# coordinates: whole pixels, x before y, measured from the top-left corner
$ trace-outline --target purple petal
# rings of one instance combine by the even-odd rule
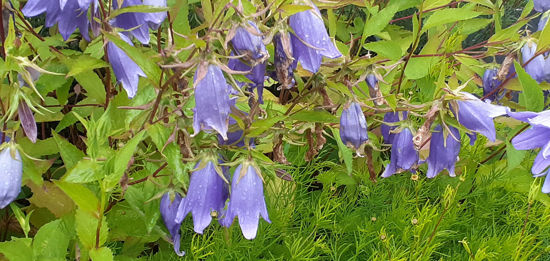
[[[141,69],[126,53],[112,42],[107,42],[107,51],[110,63],[112,67],[118,82],[122,83],[122,86],[126,91],[128,95],[128,98],[133,98],[137,92],[139,80],[139,77],[146,77],[145,73]],[[131,41],[124,34],[119,34],[122,39],[128,43],[132,45]]]
[[[194,111],[195,111],[193,123],[194,135],[198,134],[201,129],[206,130],[212,129],[216,131],[222,136],[224,140],[227,140],[227,135],[229,116],[231,110],[232,102],[229,96],[230,94],[231,88],[227,83],[220,68],[214,65],[209,65],[206,75],[195,86],[195,101],[196,105]],[[198,68],[195,77],[195,81],[197,77]]]
[[[149,29],[147,25],[146,17],[146,13],[129,12],[121,14],[114,18],[111,22],[113,26],[121,28],[126,30],[130,30],[129,33],[135,37],[139,41],[143,44],[148,44],[150,40]],[[119,8],[118,5],[118,1],[115,1],[117,9],[137,5],[142,5],[141,0],[124,0]]]
[[[548,10],[550,10],[550,1],[546,0],[533,0],[534,4],[534,9],[538,12],[545,12]]]
[[[487,69],[484,74],[483,77],[483,95],[485,96],[490,93],[502,83],[497,79],[498,70],[496,69]],[[496,94],[498,93],[494,93],[487,98],[492,101],[496,100]]]
[[[542,192],[545,193],[550,193],[550,174],[547,173],[545,179],[545,180],[542,187]]]
[[[81,9],[76,1],[68,1],[67,3],[60,13],[58,21],[59,31],[65,40],[68,40],[72,33],[78,28],[79,28],[82,36],[88,41],[90,41],[88,30],[89,28],[89,21],[87,15],[88,9]]]
[[[161,199],[160,206],[160,212],[163,219],[165,225],[169,231],[172,239],[173,240],[174,250],[179,256],[184,256],[186,252],[180,251],[180,230],[181,222],[176,221],[176,216],[178,209],[178,207],[182,201],[182,197],[177,193],[176,193],[173,201],[170,200],[170,193],[165,193]]]
[[[26,136],[28,137],[31,142],[35,143],[37,139],[37,125],[32,111],[24,100],[21,100],[18,105],[18,113],[20,121]]]
[[[0,209],[4,208],[17,198],[21,190],[22,172],[23,171],[21,158],[19,152],[16,150],[12,151],[12,147],[8,147],[0,152],[0,176],[2,177],[0,180]],[[14,154],[15,158],[12,157],[12,153]]]
[[[246,172],[243,177],[240,177],[242,166],[242,164],[236,168],[232,179],[231,194],[224,222],[227,225],[232,223],[234,217],[238,217],[238,221],[240,225],[243,234],[246,239],[253,239],[256,237],[259,219],[260,214],[267,222],[272,223],[269,219],[263,192],[263,184],[262,180],[258,175],[255,169],[252,165],[245,164],[246,168]]]
[[[550,167],[550,158],[545,158],[542,151],[538,153],[535,159],[531,170],[533,175],[540,175],[549,165]]]
[[[159,12],[155,13],[145,13],[145,20],[148,24],[151,29],[156,30],[158,29],[163,22],[167,17],[167,12]],[[167,7],[167,5],[166,0],[143,0],[143,5],[153,6],[158,7]]]
[[[528,41],[530,42],[525,43],[521,49],[522,57],[522,62],[524,65],[527,61],[531,60],[524,68],[527,73],[534,79],[539,83],[544,80],[545,76],[544,68],[545,64],[544,55],[539,55],[532,59],[536,52],[537,47],[536,43]]]
[[[248,21],[249,25],[254,28],[257,34],[253,34],[249,32],[246,28],[240,27],[237,28],[234,38],[231,41],[233,47],[238,54],[247,54],[251,57],[255,59],[260,59],[268,54],[265,46],[262,40],[261,33],[254,22]]]
[[[543,127],[535,126],[526,130],[519,134],[511,140],[511,142],[515,149],[520,150],[529,150],[542,147],[550,141],[550,129]]]
[[[353,102],[346,108],[342,112],[340,120],[340,136],[343,143],[349,146],[351,146],[357,149],[364,143],[368,140],[367,127],[366,119],[363,113],[359,104],[355,102]]]
[[[315,74],[319,69],[321,65],[322,59],[322,55],[317,52],[316,50],[306,46],[297,38],[293,35],[291,35],[291,41],[293,50],[293,54],[296,60],[300,62],[303,68]]]
[[[413,138],[412,134],[408,128],[404,128],[403,130],[395,135],[392,141],[390,164],[386,168],[386,169],[382,175],[382,177],[388,177],[394,174],[399,169],[405,170],[409,170],[418,162],[419,158],[418,153],[414,147]]]
[[[194,230],[197,233],[202,234],[205,228],[211,223],[212,217],[211,212],[216,211],[219,215],[224,207],[228,194],[228,189],[223,179],[217,173],[213,162],[209,161],[204,168],[194,171],[191,176],[188,192],[186,197],[179,206],[176,217],[176,222],[181,222],[190,212],[193,216]],[[200,166],[200,162],[196,164],[196,168]]]
[[[494,105],[482,101],[470,94],[462,93],[470,100],[457,101],[458,107],[458,122],[468,129],[479,133],[485,136],[490,140],[494,142],[496,139],[496,133],[493,121],[493,118],[507,113],[506,107]],[[456,116],[456,112],[454,109],[453,112]]]
[[[289,24],[298,38],[299,38],[316,49],[309,48],[328,58],[336,58],[342,56],[342,55],[332,42],[327,32],[323,21],[321,15],[316,7],[315,8],[297,13],[293,15],[289,18]]]
[[[448,126],[452,134],[448,134],[446,140],[440,124],[434,130],[431,137],[430,148],[430,153],[427,159],[428,166],[427,177],[432,178],[445,169],[448,170],[451,177],[455,177],[454,169],[460,150],[461,145],[460,140],[455,140],[455,138],[460,139],[460,134],[457,129],[451,126]]]
[[[384,120],[382,120],[386,123],[394,123],[399,122],[407,118],[408,112],[404,111],[406,112],[389,112],[384,115]],[[390,144],[392,143],[393,138],[394,134],[390,132],[393,131],[398,126],[390,126],[386,124],[382,124],[381,127],[381,132],[385,143]]]

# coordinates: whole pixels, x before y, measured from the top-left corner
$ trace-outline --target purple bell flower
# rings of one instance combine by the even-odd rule
[[[542,54],[537,56],[538,57],[533,58],[536,52],[537,44],[533,42],[529,41],[529,42],[525,43],[521,49],[522,57],[522,62],[524,65],[527,61],[531,60],[524,68],[527,73],[534,79],[539,83],[545,80],[546,76],[545,71],[545,60]]]
[[[374,90],[378,89],[378,80],[374,74],[368,74],[366,78],[366,82],[369,88],[374,89]]]
[[[293,60],[292,56],[293,54],[293,50],[289,34],[287,33],[281,34],[279,33],[274,36],[274,42],[275,52],[274,63],[276,74],[277,81],[281,84],[284,89],[289,89],[293,87],[295,83],[294,76],[294,71],[297,65],[297,61]]]
[[[256,168],[249,163],[245,163],[239,165],[235,170],[232,180],[230,198],[224,220],[222,224],[227,227],[228,227],[232,224],[235,217],[238,217],[238,221],[242,232],[245,238],[250,240],[256,238],[260,214],[264,220],[270,223],[263,193],[263,182],[256,170]]]
[[[358,148],[368,140],[367,126],[366,119],[361,108],[359,104],[354,102],[347,106],[342,112],[340,120],[340,135],[342,142],[348,146],[352,147],[357,150]]]
[[[179,193],[175,193],[175,196],[173,201],[170,200],[170,193],[165,193],[161,199],[160,206],[160,212],[163,219],[164,223],[170,234],[172,239],[175,253],[179,256],[185,255],[185,252],[180,250],[180,239],[181,241],[180,230],[181,222],[176,222],[176,214],[182,198]]]
[[[120,14],[111,21],[111,25],[130,31],[128,32],[122,32],[128,36],[132,35],[139,41],[143,44],[148,44],[150,40],[148,21],[149,17],[146,13],[132,12]],[[143,4],[142,0],[124,0],[119,7],[119,1],[113,1],[115,9],[138,5],[142,5]]]
[[[496,88],[502,83],[497,79],[498,69],[487,69],[484,74],[483,77],[483,95],[485,96],[495,89]],[[496,93],[495,93],[487,97],[490,101],[494,101],[497,97]]]
[[[409,112],[405,111],[401,111],[403,112],[389,112],[384,115],[384,117],[383,121],[386,123],[396,123],[401,121],[407,118]],[[397,128],[397,126],[390,126],[386,124],[382,124],[380,128],[381,128],[381,132],[385,143],[388,144],[392,144],[393,138],[395,134],[390,132]]]
[[[245,141],[244,132],[241,128],[237,130],[232,132],[228,132],[227,135],[228,138],[225,142],[221,136],[222,135],[218,135],[218,143],[221,145],[233,145],[239,147],[245,147]],[[238,128],[237,123],[234,119],[230,117],[229,122],[230,129],[232,125],[237,126]],[[249,142],[250,146],[254,148],[255,147],[253,138],[250,138]]]
[[[463,92],[462,93],[467,100],[457,100],[458,108],[454,108],[453,112],[457,118],[459,123],[468,129],[486,136],[492,142],[496,141],[496,132],[493,120],[493,118],[506,114],[506,107],[491,104],[487,102],[484,102],[471,94]]]
[[[545,27],[547,23],[548,19],[548,16],[544,16],[544,14],[540,19],[538,23],[537,30],[538,31],[542,31]]]
[[[35,143],[37,139],[37,125],[32,111],[24,100],[21,100],[18,105],[18,111],[19,119],[21,123],[21,125],[26,135],[32,143]]]
[[[137,92],[139,80],[139,77],[146,77],[145,73],[142,70],[126,53],[112,42],[107,42],[107,52],[111,66],[116,77],[118,82],[122,83],[122,86],[126,91],[129,98],[133,98]],[[133,45],[129,38],[122,34],[118,34],[122,39],[131,45]]]
[[[534,9],[538,12],[545,12],[548,10],[550,10],[550,1],[546,0],[533,0],[534,4]]]
[[[411,132],[408,128],[404,128],[401,132],[393,135],[395,135],[392,140],[392,144],[390,162],[386,167],[384,171],[381,176],[383,177],[387,177],[391,176],[399,171],[404,170],[410,170],[418,163],[419,159],[418,153],[415,148],[413,141],[413,136]]]
[[[263,91],[266,71],[266,67],[265,63],[260,63],[256,65],[251,69],[250,66],[244,63],[238,59],[229,59],[228,63],[228,67],[232,70],[237,71],[251,71],[245,76],[253,82],[250,84],[247,83],[249,86],[248,90],[251,91],[255,88],[257,89],[258,97],[258,101],[263,105]],[[242,86],[246,84],[240,82],[236,82]]]
[[[210,64],[208,66],[208,70],[204,78],[197,82],[198,70],[195,74],[195,101],[196,105],[194,109],[194,118],[193,123],[194,135],[198,134],[201,129],[212,129],[218,132],[224,140],[228,140],[227,135],[229,116],[233,102],[230,98],[231,87],[227,84],[220,67]]]
[[[250,57],[256,60],[262,59],[268,55],[266,48],[262,40],[261,33],[254,22],[248,20],[248,24],[251,26],[248,29],[243,27],[238,27],[236,30],[235,35],[231,41],[233,47],[237,54],[241,55],[245,54]],[[255,31],[255,33],[251,33],[249,30]]]
[[[202,168],[194,171],[191,176],[188,192],[186,197],[179,206],[175,220],[181,223],[186,216],[191,212],[194,225],[194,231],[197,233],[202,234],[204,230],[211,222],[213,212],[220,214],[224,208],[228,195],[228,188],[226,182],[220,177],[220,173],[225,176],[226,168],[222,168],[222,173],[217,172],[213,161],[208,161],[206,165]],[[195,168],[199,168],[202,162],[198,162]]]
[[[19,153],[14,147],[8,146],[0,152],[0,209],[4,208],[17,198],[21,190],[22,172],[23,171],[21,158]]]
[[[450,177],[455,177],[455,166],[460,150],[461,145],[460,140],[460,135],[459,130],[451,126],[448,126],[450,132],[445,140],[441,125],[438,125],[432,134],[430,144],[430,153],[427,159],[428,166],[427,177],[430,178],[434,178],[439,173],[445,169],[447,169]]]
[[[151,29],[156,30],[158,29],[163,22],[167,17],[167,12],[158,12],[156,13],[144,13],[145,19]],[[158,7],[167,7],[167,3],[166,0],[143,0],[143,5],[153,6]]]
[[[539,113],[531,112],[510,112],[509,110],[508,115],[511,117],[531,124],[531,128],[524,131],[513,138],[511,142],[515,149],[520,150],[530,150],[540,148],[540,150],[535,159],[532,166],[531,171],[534,177],[539,177],[546,176],[542,189],[542,193],[550,193],[550,169],[546,170],[550,165],[550,111],[544,111]]]
[[[294,31],[295,35],[291,35],[291,39],[295,58],[301,63],[303,68],[315,74],[319,70],[323,56],[333,59],[342,56],[340,52],[333,43],[327,32],[319,10],[313,3],[309,3],[312,5],[313,9],[300,12],[289,17],[289,25]]]
[[[51,27],[58,23],[59,31],[64,39],[67,40],[74,31],[79,28],[82,36],[89,41],[90,39],[88,33],[90,22],[87,16],[88,10],[92,0],[83,0],[77,1],[73,0],[69,1],[65,0],[29,0],[22,10],[23,14],[28,17],[34,17],[46,12],[46,16],[45,27]]]

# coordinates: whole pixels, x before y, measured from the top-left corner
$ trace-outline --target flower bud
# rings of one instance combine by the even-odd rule
[[[487,69],[484,74],[483,77],[483,95],[485,96],[490,93],[502,83],[497,78],[498,70],[496,69]],[[487,98],[492,101],[495,101],[497,96],[495,91],[495,93],[494,93]]]
[[[352,147],[357,149],[368,140],[367,126],[366,119],[363,113],[359,104],[355,102],[349,104],[347,108],[344,108],[340,120],[340,135],[342,142],[348,146]]]
[[[440,172],[445,169],[449,171],[449,176],[454,177],[455,175],[454,171],[461,145],[460,140],[460,135],[459,130],[449,125],[448,127],[451,133],[448,133],[446,139],[445,138],[441,125],[438,125],[432,134],[430,145],[430,153],[427,159],[428,166],[427,177],[432,178],[436,176]]]
[[[21,100],[18,105],[18,111],[19,119],[20,121],[26,136],[28,137],[31,142],[35,143],[37,139],[37,125],[32,111],[24,100]]]

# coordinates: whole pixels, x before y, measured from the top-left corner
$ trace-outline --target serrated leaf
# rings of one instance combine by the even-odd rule
[[[99,201],[94,193],[84,186],[80,184],[70,183],[63,181],[53,181],[66,195],[70,197],[77,206],[84,211],[96,214],[97,215],[100,205]]]
[[[89,253],[92,260],[93,261],[112,261],[113,259],[113,254],[111,250],[107,247],[102,247],[100,248],[95,248],[91,249]]]
[[[58,218],[63,216],[69,213],[74,209],[75,205],[73,201],[58,187],[51,182],[47,181],[42,185],[38,185],[31,183],[27,184],[33,193],[32,197],[29,198],[29,202],[38,207],[47,208],[51,212]]]
[[[36,260],[66,260],[67,250],[69,243],[70,239],[70,234],[62,221],[63,220],[58,219],[46,224],[40,228],[34,238],[33,246],[34,256]]]
[[[469,19],[479,16],[481,13],[473,10],[474,4],[469,6],[460,8],[451,8],[439,10],[434,12],[426,21],[422,29],[424,32],[431,28],[434,27],[446,24]]]
[[[11,241],[4,242],[0,242],[0,253],[4,255],[8,260],[27,261],[33,261],[33,251],[31,247],[32,239],[30,238],[12,238]]]
[[[84,88],[88,97],[94,99],[98,103],[102,104],[105,103],[106,94],[105,87],[103,83],[97,74],[92,71],[87,71],[74,75],[74,77],[79,84]]]
[[[76,163],[85,156],[85,154],[58,134],[54,132],[52,132],[52,136],[53,136],[64,163],[66,169],[70,169],[73,168]]]
[[[81,243],[89,250],[95,248],[96,244],[96,233],[98,225],[98,219],[94,216],[81,210],[77,210],[75,216],[75,225],[76,231]],[[99,246],[101,246],[106,242],[108,234],[108,229],[107,222],[104,216],[102,216],[103,219],[99,233]]]
[[[338,123],[339,121],[338,117],[335,116],[328,112],[324,110],[303,110],[291,115],[289,119],[292,120],[302,121],[309,122],[332,123]]]
[[[375,42],[370,42],[365,44],[364,47],[369,50],[375,52],[383,57],[389,58],[391,60],[396,60],[400,59],[403,54],[400,45],[393,41],[379,41]]]

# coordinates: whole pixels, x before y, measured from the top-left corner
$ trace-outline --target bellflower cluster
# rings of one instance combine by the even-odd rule
[[[366,119],[360,106],[357,102],[353,102],[347,106],[342,112],[340,120],[340,135],[342,142],[348,146],[352,147],[357,150],[363,144],[368,140],[367,127]]]
[[[212,64],[209,65],[206,73],[202,79],[198,79],[200,67],[196,72],[194,77],[195,85],[195,101],[196,105],[194,109],[194,116],[193,123],[194,135],[198,134],[201,129],[206,130],[212,129],[218,132],[224,140],[228,140],[227,135],[229,116],[233,102],[230,98],[231,87],[227,83],[220,68]]]
[[[160,212],[163,219],[164,223],[170,234],[172,239],[173,243],[174,250],[177,255],[181,256],[185,255],[185,251],[180,251],[180,242],[181,238],[180,233],[180,229],[181,221],[179,222],[176,221],[176,214],[182,198],[178,193],[176,193],[173,201],[171,201],[169,193],[165,193],[161,199],[160,204]]]
[[[260,215],[265,220],[270,223],[264,197],[263,190],[263,182],[256,168],[250,162],[245,162],[237,167],[233,175],[231,186],[231,193],[225,216],[222,222],[224,226],[228,227],[232,224],[235,217],[238,217],[238,221],[242,232],[245,238],[250,240],[255,238],[257,233],[259,219]]]
[[[487,137],[492,142],[496,141],[496,132],[493,120],[493,118],[506,114],[506,107],[491,104],[483,101],[471,94],[463,92],[465,100],[460,100],[456,101],[458,108],[453,108],[453,112],[459,123],[468,129],[474,132],[479,133]],[[475,138],[470,135],[472,142]]]
[[[255,87],[257,90],[258,98],[259,102],[263,104],[263,92],[266,70],[266,63],[260,63],[251,68],[250,66],[246,64],[242,61],[238,59],[229,59],[228,63],[228,67],[232,70],[237,71],[249,71],[251,72],[245,75],[252,82],[249,86],[248,91],[252,91]],[[237,82],[241,87],[245,85],[245,83]]]
[[[430,144],[430,153],[427,159],[428,168],[427,175],[428,178],[434,178],[439,173],[445,169],[447,169],[450,177],[455,177],[455,166],[461,147],[459,130],[451,126],[447,126],[451,132],[447,134],[447,138],[445,138],[441,125],[437,125],[432,133]]]
[[[4,208],[17,198],[21,190],[21,186],[22,176],[23,171],[21,158],[18,150],[11,146],[8,146],[0,152],[0,209]]]
[[[544,111],[539,113],[529,112],[508,112],[509,116],[518,120],[529,123],[532,127],[515,136],[511,142],[515,149],[520,150],[530,150],[539,148],[541,149],[535,159],[531,169],[532,174],[536,177],[540,177],[546,175],[546,178],[542,188],[542,193],[550,193],[550,170],[546,170],[550,165],[550,111]]]
[[[107,42],[107,52],[109,59],[110,64],[112,65],[113,71],[118,81],[118,82],[122,83],[122,86],[126,91],[129,98],[133,98],[137,92],[139,80],[139,77],[146,77],[145,73],[142,70],[126,53],[112,42]],[[131,45],[133,45],[129,38],[119,32],[119,36],[126,42]]]
[[[226,176],[227,169],[224,166],[221,174],[217,172],[213,161],[209,160],[205,166],[201,166],[201,161],[196,164],[196,170],[192,173],[187,196],[181,201],[175,218],[176,222],[181,223],[186,216],[191,212],[194,225],[194,232],[202,234],[204,230],[211,222],[213,212],[221,214],[228,196],[228,190],[227,185],[220,175]]]
[[[384,171],[381,176],[384,177],[389,177],[396,173],[400,171],[406,170],[410,170],[418,163],[419,159],[418,153],[415,148],[413,141],[413,135],[409,129],[410,128],[405,127],[398,133],[394,134],[390,134],[391,138],[391,143],[392,147],[391,150],[390,163],[386,167]]]
[[[310,2],[310,6],[314,7],[312,9],[300,12],[293,15],[289,18],[289,24],[295,33],[291,35],[291,38],[294,58],[301,63],[302,67],[310,72],[315,73],[319,70],[323,56],[332,59],[342,56],[340,52],[336,47],[329,36],[324,25],[321,15],[318,9],[314,4]]]

